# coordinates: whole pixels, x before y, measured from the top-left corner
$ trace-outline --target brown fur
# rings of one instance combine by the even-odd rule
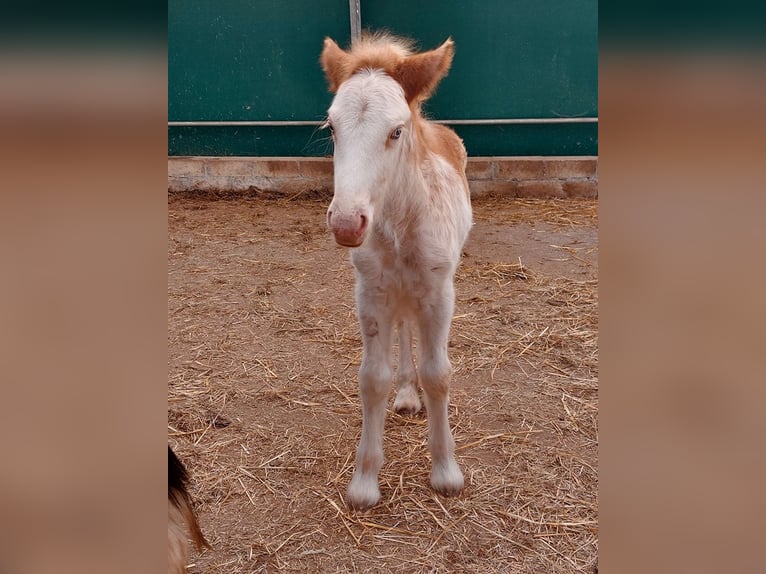
[[[450,37],[438,48],[419,54],[412,54],[412,43],[408,40],[384,34],[365,34],[358,40],[353,42],[350,51],[343,51],[331,38],[325,38],[323,51],[320,58],[320,63],[327,77],[330,91],[336,92],[340,85],[356,72],[362,69],[381,69],[397,81],[403,88],[408,102],[416,105],[429,97],[440,80],[447,72],[454,56],[454,44]]]
[[[168,574],[183,574],[186,570],[186,565],[188,553],[188,543],[186,533],[187,528],[196,547],[200,552],[203,547],[210,548],[199,526],[187,489],[188,477],[185,469],[172,450],[168,447]]]
[[[185,520],[178,507],[169,498],[168,503],[168,574],[185,574],[188,554],[188,544],[186,532],[184,526]]]

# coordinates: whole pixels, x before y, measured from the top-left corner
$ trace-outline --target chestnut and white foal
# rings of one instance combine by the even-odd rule
[[[392,380],[392,343],[394,327],[398,327],[400,351],[395,411],[415,414],[422,408],[418,393],[418,376],[412,354],[412,330],[418,334],[419,377],[429,421],[428,441],[432,457],[431,486],[445,495],[459,494],[465,482],[454,457],[454,442],[448,421],[448,397],[451,369],[447,351],[449,331],[454,308],[453,277],[472,223],[469,191],[465,175],[466,153],[461,140],[451,129],[424,120],[419,108],[451,66],[454,50],[451,39],[430,52],[412,54],[409,42],[384,35],[373,35],[354,42],[347,52],[327,37],[320,60],[331,90],[336,93],[328,113],[327,126],[332,130],[334,141],[334,194],[326,220],[338,244],[351,248],[351,261],[355,270],[357,311],[363,339],[363,356],[359,376],[363,415],[362,431],[353,477],[348,487],[347,502],[360,510],[379,503],[378,474],[383,462],[383,435],[386,406]]]

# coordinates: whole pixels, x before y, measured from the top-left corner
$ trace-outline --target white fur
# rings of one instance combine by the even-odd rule
[[[429,421],[429,446],[432,457],[431,485],[438,491],[450,495],[460,492],[465,481],[454,457],[454,442],[448,422],[448,405],[451,368],[447,353],[449,331],[454,308],[453,277],[471,226],[471,210],[464,176],[445,159],[425,149],[415,140],[410,109],[399,84],[381,71],[362,70],[341,85],[328,114],[335,133],[335,195],[328,211],[328,223],[333,230],[340,220],[355,226],[363,215],[367,224],[362,244],[350,251],[356,279],[356,300],[364,347],[359,377],[363,414],[362,434],[356,457],[356,466],[347,494],[350,506],[365,509],[379,502],[378,474],[383,462],[383,437],[385,410],[394,374],[392,368],[393,330],[399,328],[400,356],[395,409],[401,412],[417,412],[421,407],[417,387],[419,378]],[[418,336],[419,377],[411,351],[413,326]],[[401,125],[401,138],[390,141],[390,133]]]

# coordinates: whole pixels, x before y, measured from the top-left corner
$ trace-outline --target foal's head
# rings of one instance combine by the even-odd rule
[[[327,214],[327,222],[338,244],[349,247],[356,247],[362,244],[386,189],[402,171],[402,165],[418,144],[414,135],[413,120],[419,115],[419,104],[428,97],[450,66],[454,51],[453,42],[449,39],[436,50],[412,55],[409,42],[387,36],[366,36],[353,44],[351,50],[343,51],[332,39],[326,38],[320,61],[332,92],[337,93],[328,111],[327,127],[332,130],[334,142],[334,196]]]

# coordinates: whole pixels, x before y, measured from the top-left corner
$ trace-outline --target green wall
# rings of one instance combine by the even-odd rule
[[[443,1],[361,0],[362,28],[380,29],[415,38],[422,49],[434,48],[450,35],[457,45],[453,67],[425,109],[433,119],[483,119],[597,117],[597,2],[593,0],[482,1]],[[194,2],[168,1],[169,121],[321,121],[331,100],[318,61],[323,38],[329,35],[345,46],[350,39],[348,0],[274,0],[247,2],[239,0],[198,0]],[[317,156],[333,153],[327,134],[310,126],[169,126],[169,155]],[[557,123],[512,125],[453,125],[464,140],[470,155],[597,155],[597,123]]]

